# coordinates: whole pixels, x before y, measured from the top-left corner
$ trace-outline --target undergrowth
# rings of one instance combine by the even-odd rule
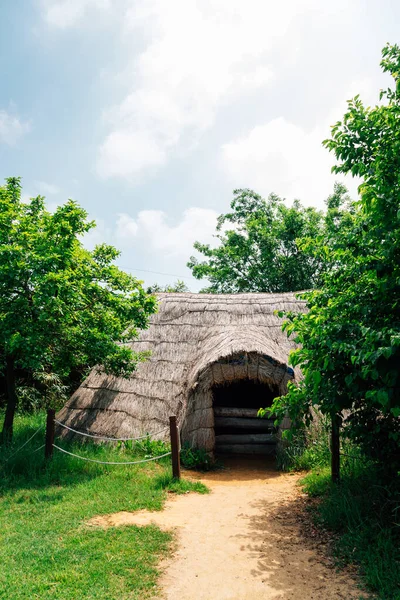
[[[284,471],[296,471],[308,470],[329,464],[330,459],[329,442],[329,426],[327,422],[321,418],[317,419],[311,428],[302,430],[292,433],[291,439],[283,442],[278,448],[277,453],[277,468]]]
[[[197,470],[202,471],[209,471],[217,467],[217,464],[209,454],[206,450],[193,448],[188,444],[184,444],[181,449],[180,456],[181,463],[184,468]]]
[[[381,600],[400,600],[400,531],[399,526],[400,494],[400,483],[398,478],[388,483],[383,483],[375,465],[359,460],[351,464],[344,462],[340,486],[330,482],[330,471],[328,467],[312,472],[304,478],[302,483],[307,494],[319,499],[314,517],[318,525],[337,534],[333,549],[340,563],[357,563],[363,579],[369,588],[380,596]]]
[[[382,600],[400,600],[400,476],[393,478],[389,481],[384,478],[377,465],[365,458],[357,447],[348,443],[343,443],[341,461],[341,481],[339,485],[332,484],[330,474],[330,458],[328,428],[320,422],[319,429],[301,434],[295,438],[293,447],[288,445],[281,453],[280,464],[286,470],[311,470],[301,482],[304,490],[309,496],[317,500],[312,504],[313,518],[318,526],[333,533],[333,550],[339,565],[354,564],[358,566],[360,574],[367,587]]]
[[[32,598],[66,600],[71,598],[105,600],[120,598],[144,599],[157,593],[158,560],[169,552],[171,535],[154,527],[89,528],[85,523],[93,516],[121,511],[161,510],[168,492],[183,493],[188,491],[207,492],[205,486],[198,482],[176,481],[172,478],[170,457],[140,465],[120,466],[109,466],[86,462],[55,451],[53,459],[46,463],[43,448],[36,451],[45,442],[43,429],[23,448],[18,450],[45,420],[44,413],[16,417],[14,442],[10,448],[0,447],[0,510],[1,518],[0,541],[0,598],[23,600]],[[141,445],[76,444],[59,441],[59,445],[81,456],[98,460],[121,462],[135,460],[164,453],[167,448],[165,444],[145,439]]]

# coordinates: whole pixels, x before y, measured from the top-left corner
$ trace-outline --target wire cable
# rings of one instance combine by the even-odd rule
[[[104,436],[78,431],[55,419],[54,418],[54,422],[66,429],[76,434],[96,439],[99,439],[107,441],[138,441],[146,438],[150,436],[155,436],[163,433],[169,429],[166,427],[160,431],[153,433],[148,433],[145,435],[135,438],[109,438]]]
[[[32,454],[37,452],[41,450],[45,447],[45,444],[44,444],[32,452]]]
[[[7,458],[5,462],[6,462],[9,460],[21,451],[43,428],[43,426],[40,426],[30,438],[23,444],[12,454]]]
[[[65,450],[57,445],[53,444],[53,447],[62,452],[66,454],[85,461],[101,464],[108,465],[131,465],[145,463],[163,458],[172,454],[169,452],[159,456],[141,460],[137,461],[123,462],[111,462],[101,461],[94,459],[87,458],[70,452]]]

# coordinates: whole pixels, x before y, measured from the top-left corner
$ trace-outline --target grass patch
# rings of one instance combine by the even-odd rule
[[[292,438],[278,447],[277,458],[277,468],[284,471],[300,471],[323,467],[330,463],[329,436],[330,424],[321,416],[314,420],[312,427],[292,433]]]
[[[313,518],[318,526],[335,533],[333,548],[339,564],[356,564],[364,582],[370,590],[376,593],[381,600],[400,600],[400,524],[399,520],[400,500],[400,483],[398,479],[384,485],[375,466],[361,459],[345,460],[342,469],[342,480],[339,486],[331,483],[329,467],[315,469],[303,479],[302,484],[307,494],[319,500],[314,506]]]
[[[304,490],[310,497],[315,499],[311,506],[313,518],[317,526],[331,532],[333,540],[333,550],[339,565],[352,564],[356,565],[366,586],[382,600],[400,600],[400,475],[388,481],[384,480],[377,466],[372,462],[365,459],[358,448],[346,441],[342,441],[341,471],[342,475],[340,486],[331,483],[329,440],[329,423],[319,416],[310,429],[296,433],[291,441],[281,449],[278,459],[278,464],[283,471],[303,470],[310,471],[301,482]]]
[[[221,469],[223,464],[216,460],[204,449],[193,448],[186,442],[182,447],[180,453],[180,460],[183,468],[205,472]]]
[[[208,490],[199,482],[173,481],[169,457],[142,465],[122,466],[106,466],[85,462],[55,451],[53,459],[49,464],[45,464],[43,449],[34,451],[43,444],[44,432],[39,433],[29,444],[13,457],[14,453],[46,419],[43,413],[32,416],[19,416],[16,420],[15,435],[12,447],[0,449],[0,509],[1,519],[0,542],[0,598],[53,600],[88,599],[144,599],[156,593],[158,576],[157,563],[170,549],[171,535],[153,526],[139,527],[129,526],[104,530],[87,528],[84,523],[93,516],[121,511],[161,510],[168,491],[181,494],[192,490],[203,494]],[[83,444],[60,442],[61,446],[80,455],[99,460],[125,461],[139,459],[160,448],[145,443],[142,448],[136,447]]]

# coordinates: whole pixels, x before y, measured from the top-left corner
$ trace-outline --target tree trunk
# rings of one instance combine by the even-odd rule
[[[339,434],[341,422],[341,418],[339,414],[332,414],[331,441],[331,478],[334,483],[339,483],[340,479],[340,434]]]
[[[9,356],[6,359],[6,377],[7,399],[7,403],[1,439],[3,443],[7,444],[11,443],[13,434],[13,425],[14,417],[17,405],[17,400],[15,376],[14,358]]]

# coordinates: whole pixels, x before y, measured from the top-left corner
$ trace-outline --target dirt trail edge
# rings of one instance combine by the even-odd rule
[[[279,600],[329,600],[365,598],[355,580],[349,573],[336,571],[328,557],[319,548],[320,542],[302,534],[300,504],[305,502],[297,485],[298,476],[280,473],[264,467],[235,465],[226,470],[199,476],[192,473],[190,477],[201,479],[212,491],[209,495],[189,494],[170,498],[162,512],[141,511],[136,513],[123,512],[91,519],[90,524],[95,526],[146,525],[153,523],[165,529],[176,529],[177,534],[177,550],[164,565],[161,581],[162,596],[167,600]]]

